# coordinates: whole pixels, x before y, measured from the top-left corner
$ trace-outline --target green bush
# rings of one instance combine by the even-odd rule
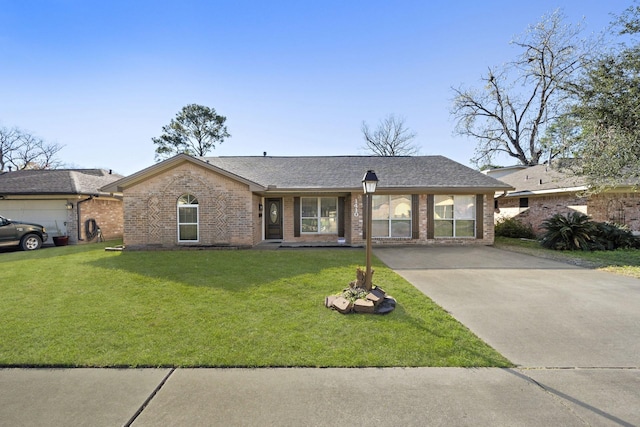
[[[597,229],[595,224],[588,215],[578,212],[572,212],[564,216],[561,214],[556,214],[542,223],[541,227],[546,230],[542,237],[541,245],[547,248],[558,250],[592,250],[594,246],[594,240]]]
[[[594,250],[606,250],[627,249],[640,248],[640,242],[625,225],[623,225],[607,222],[596,223],[596,232],[594,236]]]
[[[557,250],[610,250],[640,248],[640,240],[636,238],[626,226],[607,222],[593,222],[588,215],[577,212],[573,212],[566,215],[556,214],[542,223],[542,228],[546,230],[542,237],[541,243],[544,247]]]
[[[502,218],[497,221],[495,228],[495,236],[514,238],[521,238],[534,239],[535,235],[530,224],[524,224],[519,220],[515,218]]]

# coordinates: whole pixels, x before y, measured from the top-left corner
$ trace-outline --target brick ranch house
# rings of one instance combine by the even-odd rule
[[[489,171],[487,175],[496,177],[515,189],[504,193],[498,193],[495,201],[496,219],[516,217],[525,224],[530,224],[537,235],[544,231],[541,227],[542,222],[557,213],[565,215],[570,212],[577,211],[590,216],[596,222],[610,222],[627,225],[633,232],[640,233],[640,194],[635,186],[630,185],[611,189],[597,194],[590,194],[584,178],[557,169],[552,162],[551,166],[545,164],[527,167],[511,168],[506,174],[500,169]]]
[[[101,192],[99,188],[124,177],[101,169],[52,169],[50,170],[25,170],[0,172],[0,215],[12,219],[36,223],[45,226],[50,237],[68,236],[71,244],[92,242],[96,240],[95,229],[99,227],[104,240],[121,239],[123,234],[123,206],[121,194]]]
[[[493,196],[496,191],[512,189],[509,185],[441,156],[397,157],[351,156],[319,157],[196,157],[180,154],[103,187],[103,191],[124,194],[124,243],[127,248],[173,248],[183,246],[220,246],[251,247],[266,241],[284,245],[329,244],[362,245],[366,240],[363,231],[365,206],[361,181],[366,170],[374,170],[379,178],[378,188],[373,198],[373,227],[372,238],[375,244],[467,244],[490,245],[494,239]]]

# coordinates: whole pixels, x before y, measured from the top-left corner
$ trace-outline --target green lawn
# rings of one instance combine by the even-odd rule
[[[495,247],[525,253],[532,255],[556,260],[599,270],[640,278],[640,250],[634,249],[621,249],[613,251],[558,251],[544,248],[537,241],[516,239],[500,237],[496,237],[495,242]]]
[[[0,253],[2,297],[0,303],[0,366],[164,366],[215,367],[309,366],[318,367],[410,366],[512,366],[509,362],[395,273],[374,259],[375,282],[398,300],[397,309],[388,315],[340,314],[323,306],[325,296],[337,293],[355,278],[356,267],[364,262],[364,251],[351,249],[154,251],[146,252],[106,252],[103,243],[87,246],[70,246],[27,252]]]

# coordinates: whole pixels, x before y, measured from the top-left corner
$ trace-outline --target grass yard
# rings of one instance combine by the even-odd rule
[[[261,367],[461,366],[466,367],[511,366],[510,362],[484,343],[425,296],[378,261],[374,259],[374,282],[399,301],[396,310],[386,315],[340,314],[323,306],[325,296],[337,293],[355,278],[356,266],[364,264],[364,251],[351,249],[154,251],[146,252],[105,252],[102,244],[41,249],[37,251],[0,253],[0,282],[2,289],[0,305],[0,366],[127,367]]]
[[[497,248],[516,251],[532,255],[556,260],[594,269],[640,278],[640,250],[634,249],[621,249],[613,251],[558,251],[544,248],[537,241],[500,237],[496,237],[494,246]]]

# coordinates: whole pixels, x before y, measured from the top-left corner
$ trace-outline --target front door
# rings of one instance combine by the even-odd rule
[[[265,239],[283,239],[282,220],[282,199],[276,198],[269,198],[265,200],[266,211],[265,226]]]

